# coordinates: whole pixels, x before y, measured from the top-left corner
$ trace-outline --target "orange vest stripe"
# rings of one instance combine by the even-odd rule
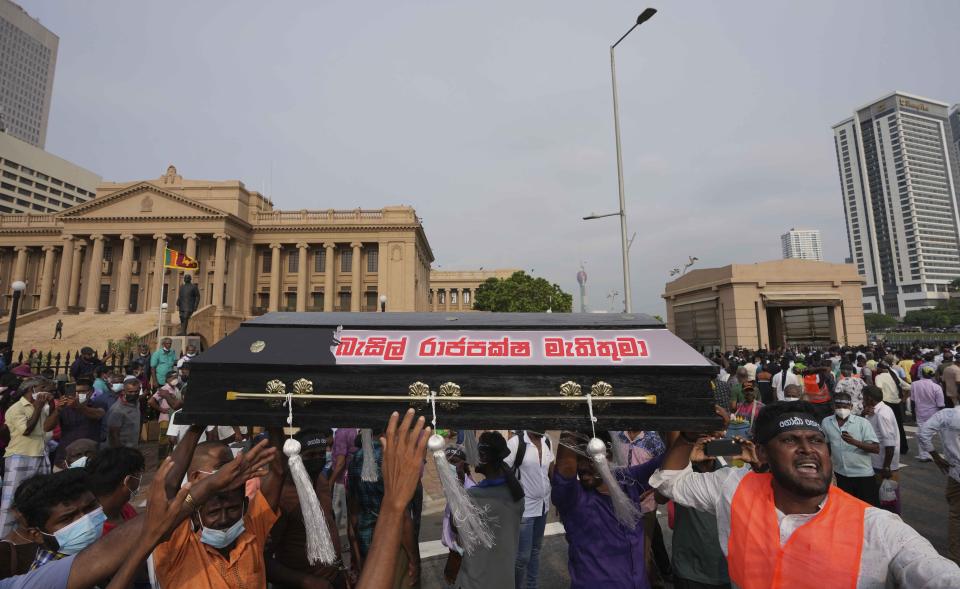
[[[772,475],[750,472],[743,478],[735,491],[731,507],[731,529],[728,541],[728,567],[731,580],[741,589],[823,589],[828,579],[830,587],[855,589],[858,577],[863,543],[864,516],[867,504],[831,485],[824,508],[813,518],[793,532],[787,543],[781,547],[779,526],[773,496]]]
[[[825,387],[821,388],[818,382],[817,375],[813,374],[803,376],[804,388],[808,401],[814,403],[824,403],[830,401],[830,396]]]

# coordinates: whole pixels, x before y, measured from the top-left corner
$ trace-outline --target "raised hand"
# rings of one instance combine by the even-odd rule
[[[269,445],[269,440],[264,439],[249,451],[240,454],[234,460],[220,468],[216,473],[207,478],[212,479],[211,484],[216,492],[229,491],[243,486],[248,479],[265,476],[269,471],[268,466],[276,457],[278,450]]]
[[[388,501],[402,509],[410,502],[420,479],[420,471],[426,451],[427,441],[432,432],[431,428],[423,426],[425,422],[422,416],[411,426],[415,412],[409,408],[398,428],[399,415],[396,411],[390,417],[385,435],[380,439],[383,446],[383,457],[382,470],[384,485],[384,501]]]

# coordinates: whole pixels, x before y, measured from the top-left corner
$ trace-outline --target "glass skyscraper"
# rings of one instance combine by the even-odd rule
[[[948,117],[948,104],[899,92],[895,92],[854,111],[855,115],[833,126],[851,259],[866,280],[863,290],[864,311],[903,316],[907,311],[935,306],[937,302],[949,298],[948,287],[951,281],[960,277],[960,216],[958,212],[958,189],[960,181],[954,136]]]

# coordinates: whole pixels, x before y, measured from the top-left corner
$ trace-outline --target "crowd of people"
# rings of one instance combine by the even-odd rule
[[[437,431],[446,439],[445,465],[488,523],[493,542],[472,543],[469,528],[449,506],[443,516],[441,541],[448,551],[440,583],[450,588],[539,588],[541,551],[549,518],[554,513],[564,527],[571,588],[853,586],[960,587],[960,368],[951,349],[897,349],[874,347],[774,352],[740,350],[712,356],[720,371],[712,385],[720,429],[710,434],[668,431]],[[105,367],[87,347],[65,375],[35,373],[29,365],[13,366],[0,374],[1,446],[5,448],[0,506],[0,589],[33,587],[396,588],[422,586],[420,546],[428,429],[412,412],[391,416],[385,427],[287,430],[210,424],[192,425],[177,420],[189,388],[192,346],[179,355],[166,338],[154,352],[142,346],[136,359],[122,370]],[[904,424],[912,417],[917,423],[914,461],[934,463],[945,475],[949,560],[901,519],[900,456],[909,453]],[[338,557],[334,564],[312,563],[308,556],[308,531],[300,495],[280,447],[293,434]],[[658,512],[668,514],[673,537],[668,550]],[[158,467],[147,489],[152,451],[155,444]],[[727,440],[726,452],[711,452],[719,440]]]

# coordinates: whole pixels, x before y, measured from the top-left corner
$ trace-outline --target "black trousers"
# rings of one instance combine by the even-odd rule
[[[888,406],[892,409],[899,429],[900,447],[900,454],[906,454],[909,450],[904,427],[904,413],[902,404],[902,400],[900,403],[888,403]]]
[[[879,487],[875,476],[871,475],[862,477],[848,477],[835,473],[837,487],[849,494],[852,495],[873,506],[879,507]]]

